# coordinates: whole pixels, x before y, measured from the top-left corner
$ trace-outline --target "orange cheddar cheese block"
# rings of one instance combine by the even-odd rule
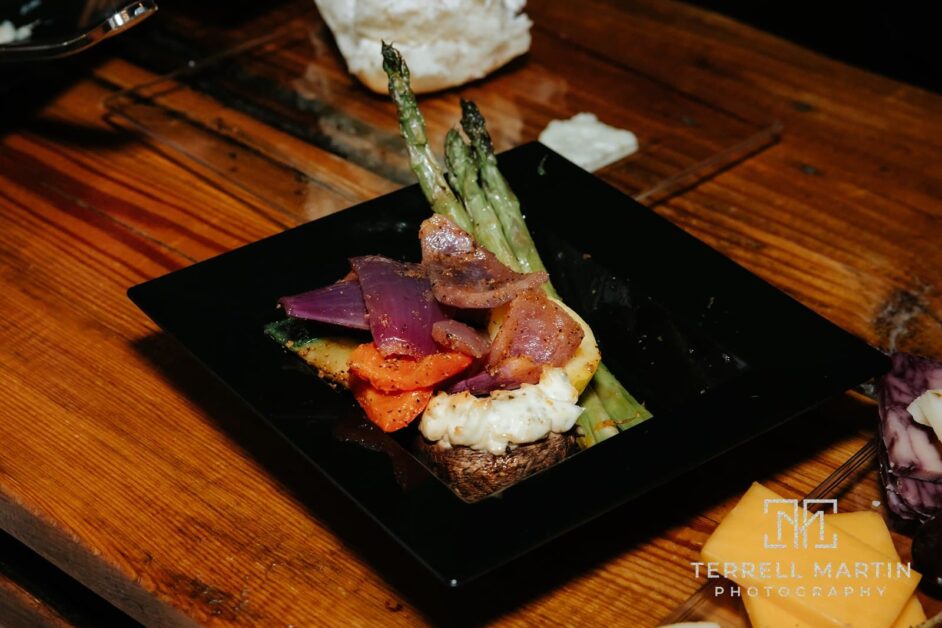
[[[907,603],[897,619],[893,624],[891,628],[911,628],[920,625],[926,621],[927,617],[923,608],[917,597],[914,594]]]
[[[855,537],[895,561],[899,561],[899,557],[888,529],[882,517],[877,512],[856,512],[825,515],[825,519],[838,530]],[[747,597],[742,598],[753,628],[806,628],[812,625],[797,618],[773,600],[765,597]],[[908,628],[920,624],[926,620],[926,615],[917,597],[913,594],[890,628]]]
[[[921,577],[907,565],[901,565],[895,556],[879,550],[835,525],[821,515],[806,522],[800,502],[785,499],[755,482],[708,539],[702,550],[703,565],[708,573],[723,575],[737,584],[743,599],[762,598],[771,600],[803,626],[892,626],[909,602]]]
[[[878,512],[868,511],[828,515],[826,517],[835,527],[863,541],[895,561],[900,560],[891,535],[882,516]],[[927,618],[923,608],[917,597],[913,595],[893,624],[891,628],[908,628],[923,623]]]
[[[771,600],[759,597],[744,597],[743,602],[753,628],[812,628],[817,625],[802,621]],[[904,607],[900,614],[890,628],[912,628],[920,625],[927,620],[923,607],[914,594]]]

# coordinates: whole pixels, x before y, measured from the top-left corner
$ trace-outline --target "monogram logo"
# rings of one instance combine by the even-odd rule
[[[837,549],[837,534],[833,534],[831,539],[827,539],[824,524],[824,513],[828,506],[833,514],[837,512],[837,499],[806,499],[802,500],[778,498],[774,499],[766,499],[764,505],[764,514],[775,514],[775,539],[770,539],[768,533],[764,535],[764,547],[772,549],[800,548]]]

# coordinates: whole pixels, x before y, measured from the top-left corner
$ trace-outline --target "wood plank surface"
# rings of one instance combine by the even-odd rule
[[[303,153],[324,179],[314,211],[288,215],[229,188],[172,151],[103,119],[102,98],[156,76],[129,46],[107,46],[83,59],[73,76],[58,77],[58,92],[0,137],[0,378],[4,397],[0,417],[0,456],[0,527],[130,616],[150,626],[207,623],[294,625],[538,624],[653,625],[699,587],[689,566],[718,518],[754,478],[794,495],[808,491],[873,435],[875,408],[855,397],[839,398],[722,462],[599,520],[464,591],[438,588],[371,529],[361,516],[126,299],[127,287],[398,186],[387,162],[339,157],[336,145],[298,145],[272,129],[266,137]],[[782,142],[655,210],[815,310],[876,346],[942,356],[942,242],[942,97],[844,66],[724,18],[674,2],[587,0],[578,12],[572,3],[529,0],[539,42],[529,56],[492,78],[466,88],[496,122],[500,149],[533,139],[547,120],[588,108],[604,119],[628,119],[634,105],[611,91],[619,72],[643,72],[726,109],[785,122]],[[290,17],[319,20],[307,3],[293,2],[243,17],[214,30],[199,26],[199,9],[163,5],[156,34],[177,33],[165,41],[167,66],[176,63],[174,47],[189,37],[205,46],[221,46]],[[341,86],[337,105],[391,135],[396,130],[390,105],[347,78],[331,44],[320,57],[326,76]],[[441,137],[454,120],[455,92],[423,98],[432,137]],[[515,74],[536,68],[554,77],[556,92],[507,98]],[[571,49],[593,63],[591,73],[565,61]]]
[[[94,627],[106,625],[113,628],[130,627],[139,625],[114,607],[5,533],[0,533],[0,624],[6,628],[29,628],[63,626]]]

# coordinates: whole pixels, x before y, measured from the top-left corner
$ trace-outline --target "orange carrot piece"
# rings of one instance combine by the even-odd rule
[[[352,378],[351,383],[354,396],[372,422],[385,432],[391,432],[404,428],[423,412],[432,396],[432,390],[428,388],[422,389],[398,392],[384,392],[357,378]]]
[[[373,343],[366,343],[355,348],[351,354],[349,361],[351,371],[377,389],[388,392],[416,390],[428,388],[459,373],[470,365],[473,359],[469,356],[458,352],[440,352],[416,359],[404,357],[384,357]]]

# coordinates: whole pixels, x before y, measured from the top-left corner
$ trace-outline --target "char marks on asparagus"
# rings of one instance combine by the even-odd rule
[[[422,223],[419,233],[421,242],[423,264],[427,270],[435,298],[443,304],[463,308],[494,308],[510,301],[520,293],[540,286],[548,280],[548,275],[543,271],[526,274],[517,273],[500,262],[494,254],[477,244],[473,237],[442,215],[435,215]]]

